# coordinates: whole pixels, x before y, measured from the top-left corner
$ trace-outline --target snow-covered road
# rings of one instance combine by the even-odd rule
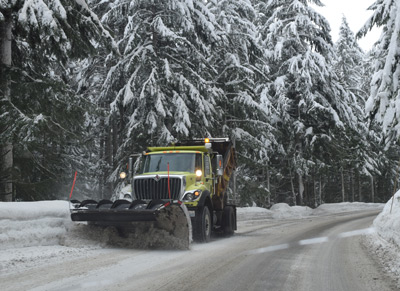
[[[153,250],[132,248],[115,244],[114,232],[100,233],[69,221],[68,212],[63,212],[64,202],[59,201],[43,208],[43,202],[27,205],[25,210],[21,209],[22,203],[13,208],[0,202],[0,290],[395,290],[394,282],[386,277],[365,246],[366,234],[373,232],[372,223],[377,214],[382,210],[383,205],[353,204],[326,205],[315,210],[303,207],[289,207],[285,205],[277,205],[270,210],[258,208],[238,208],[239,230],[232,238],[215,238],[208,244],[192,244],[190,250]]]

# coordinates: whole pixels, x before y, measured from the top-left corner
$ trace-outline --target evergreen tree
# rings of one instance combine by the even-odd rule
[[[335,45],[335,51],[337,57],[334,62],[334,67],[335,71],[338,76],[339,80],[343,86],[347,90],[353,93],[353,95],[361,95],[359,88],[361,81],[361,77],[364,54],[362,50],[359,46],[354,35],[349,26],[345,17],[343,15],[341,25],[339,31],[339,38]]]
[[[246,165],[243,174],[239,168],[239,184],[244,184],[255,177],[261,176],[255,180],[257,184],[264,184],[265,179],[261,174],[268,167],[268,163],[275,144],[274,128],[271,122],[273,114],[269,97],[265,88],[268,81],[267,72],[268,68],[255,23],[257,14],[250,0],[225,0],[223,1],[210,1],[210,6],[222,30],[223,42],[212,54],[214,62],[214,66],[218,71],[217,86],[221,88],[224,97],[220,104],[224,112],[224,128],[222,135],[228,134],[237,140],[237,145],[240,163]],[[241,199],[248,200],[255,196],[268,198],[269,192],[266,187],[261,187],[257,185],[255,191],[242,191]]]
[[[364,54],[359,46],[353,33],[350,29],[345,17],[343,16],[339,32],[339,38],[335,46],[336,57],[333,63],[333,68],[338,78],[340,83],[346,91],[352,103],[350,104],[354,114],[353,119],[356,126],[347,128],[346,133],[346,142],[343,146],[349,150],[342,151],[341,158],[341,164],[339,170],[342,174],[345,170],[353,179],[355,174],[358,176],[368,173],[372,174],[377,168],[375,163],[371,165],[370,161],[374,161],[376,151],[371,150],[371,142],[374,137],[367,127],[365,121],[363,108],[365,103],[366,95],[362,88],[362,75],[364,63]],[[346,200],[344,190],[344,175],[341,175],[342,193],[342,201]],[[352,198],[347,200],[354,200],[354,196]]]
[[[215,86],[216,70],[210,65],[210,56],[221,40],[220,30],[214,16],[203,1],[186,1],[176,0],[156,1],[119,1],[111,5],[111,9],[103,17],[104,22],[114,29],[113,23],[123,31],[118,44],[122,56],[115,56],[109,60],[113,63],[102,88],[101,100],[110,105],[110,119],[118,120],[122,136],[116,156],[117,166],[112,177],[113,179],[126,161],[127,153],[143,150],[144,146],[151,144],[166,144],[174,140],[213,135],[213,126],[221,114],[217,102],[221,97],[221,90]]]
[[[13,181],[16,181],[17,198],[32,200],[55,197],[60,185],[65,178],[71,179],[74,170],[80,170],[88,167],[75,157],[86,155],[82,151],[82,133],[85,129],[85,113],[90,102],[76,97],[69,83],[74,72],[70,60],[84,57],[91,52],[95,52],[100,40],[111,39],[110,35],[104,28],[97,17],[82,0],[56,1],[17,1],[0,1],[0,43],[2,59],[1,71],[0,136],[3,149],[10,143],[13,147],[14,163],[9,167],[13,169]]]
[[[363,36],[374,26],[382,27],[382,33],[377,45],[378,49],[374,66],[374,74],[371,83],[371,92],[366,104],[366,110],[369,115],[382,125],[384,131],[387,135],[389,141],[397,141],[400,131],[399,99],[400,95],[399,77],[400,71],[399,59],[400,55],[400,5],[398,0],[377,0],[369,9],[374,11],[372,16],[358,34],[359,37]]]
[[[308,6],[308,1],[302,0],[294,1],[277,0],[265,2],[263,6],[266,11],[272,11],[263,25],[267,30],[264,41],[267,47],[270,60],[272,84],[270,93],[273,97],[275,106],[278,110],[280,119],[281,145],[285,152],[281,160],[281,166],[288,170],[285,175],[291,177],[289,183],[298,204],[302,204],[305,187],[305,178],[311,177],[313,172],[319,171],[327,165],[335,165],[338,151],[342,151],[340,144],[345,141],[344,131],[348,128],[356,129],[357,124],[354,122],[351,97],[343,88],[330,68],[330,62],[334,55],[329,26],[325,19]],[[317,5],[321,5],[321,1],[311,1]]]
[[[399,83],[400,65],[399,67],[400,27],[400,5],[399,1],[393,0],[377,0],[368,9],[373,10],[373,14],[360,31],[358,32],[357,37],[365,36],[373,26],[382,27],[382,34],[372,50],[369,54],[372,65],[372,77],[366,79],[370,82],[365,82],[363,87],[371,86],[364,91],[369,91],[369,96],[366,102],[365,108],[366,112],[370,119],[370,127],[375,133],[378,138],[375,147],[379,149],[379,170],[378,183],[381,178],[392,183],[397,178],[395,173],[396,165],[396,160],[399,160],[398,154],[399,120],[399,98],[400,92]],[[385,193],[384,191],[379,199],[385,199]]]

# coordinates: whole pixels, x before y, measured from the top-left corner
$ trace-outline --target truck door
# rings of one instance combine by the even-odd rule
[[[213,194],[213,184],[211,166],[210,159],[208,155],[204,154],[204,172],[205,184],[210,191],[210,194]]]

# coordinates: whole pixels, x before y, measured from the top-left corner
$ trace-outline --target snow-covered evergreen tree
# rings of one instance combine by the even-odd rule
[[[228,133],[236,140],[241,159],[241,163],[246,165],[246,174],[238,174],[242,179],[237,183],[244,184],[246,179],[253,180],[258,174],[260,167],[266,169],[275,144],[274,130],[272,120],[273,111],[265,88],[268,81],[267,61],[264,55],[264,51],[259,41],[259,35],[256,24],[257,13],[250,0],[226,0],[222,1],[208,1],[222,30],[223,42],[213,53],[214,66],[218,71],[217,86],[221,88],[224,98],[220,104],[223,109],[225,117],[223,135]],[[267,187],[259,187],[260,181],[256,181],[257,186],[255,191],[244,191],[246,195],[255,195]],[[264,191],[264,196],[269,195],[268,191]]]
[[[363,51],[358,45],[357,41],[347,22],[346,18],[343,16],[339,34],[339,38],[335,45],[336,58],[333,64],[334,70],[338,77],[341,84],[345,89],[350,99],[355,127],[348,127],[346,133],[346,143],[342,146],[349,149],[342,152],[341,159],[341,171],[348,171],[352,176],[356,170],[358,176],[362,175],[366,175],[370,176],[377,171],[377,151],[370,146],[378,141],[373,131],[370,131],[367,125],[364,110],[365,101],[368,94],[363,87],[364,82],[363,78],[367,78],[370,72],[368,69],[369,65]]]
[[[363,62],[364,54],[362,50],[359,46],[357,42],[354,34],[351,30],[349,26],[345,17],[343,15],[342,20],[339,32],[339,38],[335,45],[335,49],[337,58],[334,62],[334,67],[335,71],[338,76],[341,83],[347,90],[352,92],[356,95],[361,95],[359,89],[361,81],[362,66]]]
[[[377,0],[368,9],[373,10],[373,14],[361,30],[358,32],[357,37],[365,36],[373,26],[382,27],[382,33],[369,54],[369,61],[373,65],[366,69],[371,71],[370,76],[364,84],[364,90],[370,92],[365,107],[366,113],[370,118],[369,125],[377,139],[374,139],[374,145],[379,151],[377,160],[379,167],[379,171],[376,179],[378,183],[383,180],[392,182],[397,178],[395,171],[397,165],[395,161],[399,159],[398,154],[398,140],[400,131],[399,114],[399,104],[400,100],[399,79],[400,68],[399,64],[400,32],[400,1],[396,0]],[[366,88],[369,84],[370,88]]]
[[[80,156],[83,145],[81,137],[85,127],[85,112],[88,107],[89,101],[76,97],[69,83],[74,72],[70,60],[83,57],[96,50],[100,41],[112,39],[97,17],[89,8],[84,0],[54,1],[47,0],[27,1],[4,1],[0,1],[0,44],[2,56],[7,56],[8,60],[2,57],[1,74],[0,129],[0,139],[13,145],[14,159],[13,173],[20,199],[36,199],[53,197],[58,192],[57,188],[66,176],[70,179],[72,171],[86,168],[75,156]]]
[[[274,97],[275,106],[279,112],[282,136],[281,141],[282,147],[285,151],[284,159],[287,164],[287,175],[291,177],[291,186],[293,194],[297,196],[297,202],[302,204],[305,182],[305,177],[310,176],[314,170],[319,171],[328,164],[333,164],[337,162],[335,156],[340,149],[339,144],[344,141],[343,131],[349,127],[355,129],[357,124],[353,118],[354,114],[352,108],[353,101],[350,95],[343,88],[332,71],[330,63],[334,56],[329,25],[325,19],[311,8],[306,0],[273,0],[264,2],[263,8],[270,12],[263,26],[267,29],[264,38],[264,42],[268,49],[268,55],[271,61],[271,72],[272,84],[270,94]],[[319,0],[309,2],[321,5]]]
[[[210,63],[211,52],[221,43],[221,34],[214,17],[204,1],[161,0],[147,1],[116,1],[102,19],[112,28],[114,22],[123,33],[118,43],[121,55],[110,59],[114,64],[109,71],[103,87],[101,98],[110,104],[110,117],[122,123],[122,137],[117,159],[119,164],[126,158],[127,151],[142,150],[144,146],[151,144],[164,144],[180,139],[213,135],[213,126],[221,115],[217,102],[221,97],[221,89],[214,85],[217,73]]]
[[[367,34],[368,30],[375,26],[382,27],[382,33],[377,45],[377,52],[374,67],[374,74],[371,83],[371,92],[366,104],[366,112],[372,117],[376,119],[379,124],[382,124],[384,132],[389,136],[389,141],[398,140],[400,133],[400,88],[399,83],[400,67],[399,63],[400,55],[400,1],[396,0],[378,0],[368,8],[374,11],[372,16],[358,34],[360,36]]]

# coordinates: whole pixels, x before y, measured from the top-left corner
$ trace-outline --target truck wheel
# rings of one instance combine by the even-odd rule
[[[235,227],[235,217],[234,210],[232,206],[225,206],[223,210],[223,231],[226,236],[229,236],[233,235]]]
[[[200,208],[196,211],[195,218],[193,228],[193,234],[194,240],[198,241],[199,242],[209,242],[211,238],[212,222],[210,212],[208,207],[205,206]]]

